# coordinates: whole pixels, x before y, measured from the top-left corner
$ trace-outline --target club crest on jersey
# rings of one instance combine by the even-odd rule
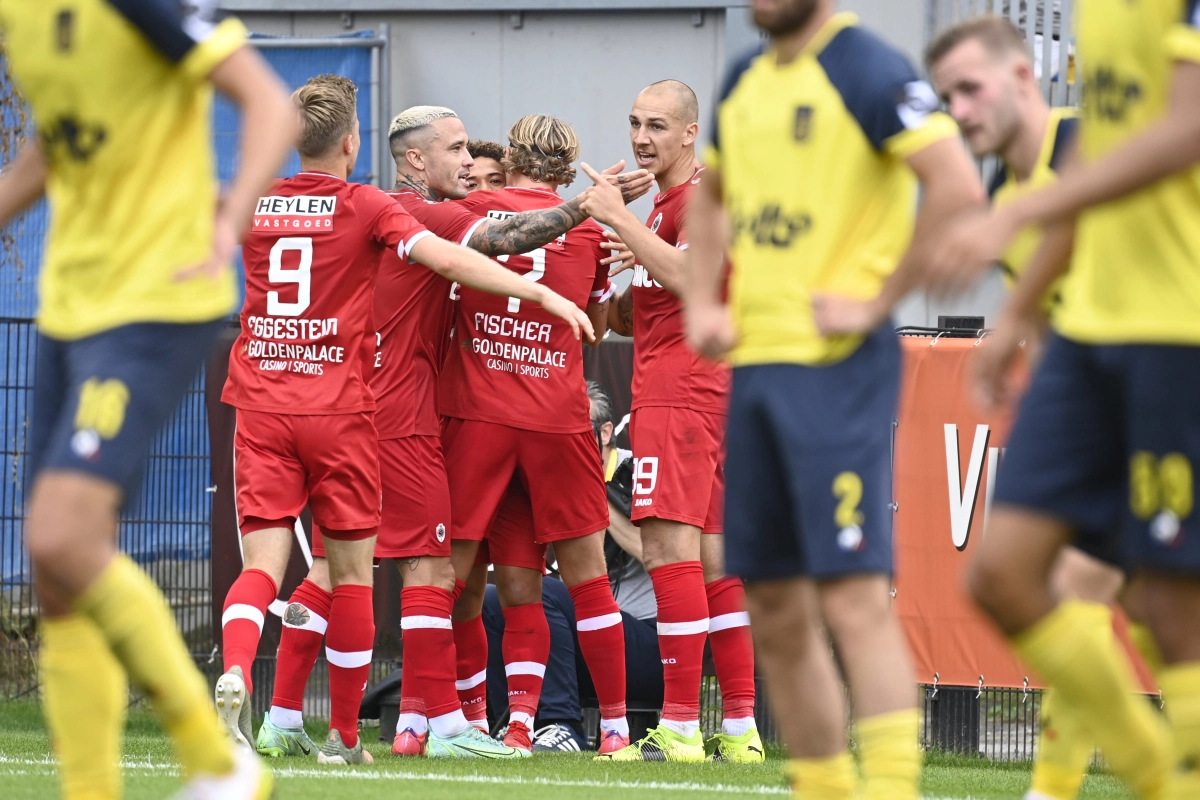
[[[438,543],[444,543],[446,536],[446,527],[443,523],[439,523],[436,528],[435,533]]]
[[[650,228],[651,232],[656,234],[660,227],[663,220],[663,214],[659,213],[656,217],[652,223]]]
[[[253,217],[252,231],[257,232],[296,232],[309,233],[332,232],[337,200],[337,196],[265,196],[259,198]]]
[[[801,143],[806,142],[810,136],[814,111],[813,106],[801,106],[796,108],[793,133],[793,137],[796,142]]]

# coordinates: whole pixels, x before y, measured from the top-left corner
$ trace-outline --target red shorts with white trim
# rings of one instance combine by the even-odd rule
[[[541,544],[589,535],[608,527],[608,509],[598,443],[593,433],[563,434],[530,431],[497,424],[451,418],[444,428],[443,441],[454,519],[454,538],[481,541],[491,528],[514,476],[519,476],[531,503],[534,540]]]
[[[330,531],[365,531],[379,526],[381,498],[378,442],[372,412],[322,416],[274,414],[237,409],[234,443],[235,471],[235,502],[240,530],[263,529],[262,521],[278,521],[282,527],[291,527],[306,505],[310,508],[314,523]]]
[[[425,556],[449,558],[451,551],[451,506],[444,459],[439,436],[413,436],[383,440],[378,442],[383,502],[375,553],[377,559],[405,559]],[[325,552],[319,531],[313,530],[313,557],[325,557]]]
[[[698,527],[706,534],[722,532],[724,503],[724,436],[726,420],[725,415],[682,408],[656,406],[639,408],[631,413],[630,435],[634,456],[633,506],[631,518],[634,523],[650,518],[675,521]]]

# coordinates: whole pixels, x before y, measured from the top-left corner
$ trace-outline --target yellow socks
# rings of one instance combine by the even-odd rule
[[[1012,640],[1019,655],[1058,691],[1062,702],[1078,713],[1081,725],[1092,732],[1114,772],[1145,800],[1164,799],[1171,770],[1170,738],[1168,730],[1144,698],[1138,695],[1131,668],[1110,630],[1099,630],[1088,604],[1076,601],[1066,601],[1039,622]]]
[[[72,616],[42,619],[40,625],[40,665],[44,712],[52,737],[53,749],[58,757],[61,789],[64,800],[117,800],[122,794],[121,768],[122,737],[128,700],[128,687],[124,671],[111,653],[99,630],[87,618]]]
[[[1032,773],[1031,790],[1041,797],[1057,800],[1074,800],[1078,794],[1095,749],[1095,745],[1076,713],[1070,710],[1053,689],[1049,689],[1041,696],[1040,729],[1037,754]]]
[[[207,684],[189,656],[175,625],[175,621],[161,594],[147,576],[127,557],[119,554],[76,603],[77,610],[93,622],[134,683],[151,698],[163,725],[174,741],[178,756],[187,774],[227,775],[234,767],[232,744],[222,730],[209,698]]]
[[[1176,770],[1173,778],[1171,800],[1184,800],[1200,797],[1200,664],[1192,662],[1165,668],[1160,674],[1160,687],[1164,695],[1166,713],[1174,733]]]
[[[843,752],[835,756],[821,759],[791,759],[784,768],[793,788],[794,797],[804,800],[853,800],[856,784],[856,774],[853,760],[848,752]]]
[[[922,758],[919,742],[920,717],[917,709],[908,709],[859,720],[856,725],[860,765],[863,778],[862,800],[918,800],[919,786]]]

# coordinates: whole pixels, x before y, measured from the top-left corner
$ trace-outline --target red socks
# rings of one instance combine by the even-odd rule
[[[702,565],[698,560],[661,566],[650,571],[658,607],[657,625],[664,676],[664,691],[663,720],[684,723],[699,723],[699,696],[704,646],[709,624]]]
[[[607,576],[602,576],[568,588],[575,606],[579,646],[591,674],[600,704],[601,718],[607,720],[618,720],[626,715],[626,673],[623,623],[620,611],[613,597]]]
[[[230,589],[225,600],[222,622],[223,669],[226,673],[234,666],[241,667],[247,691],[252,693],[251,670],[258,648],[267,608],[277,598],[278,588],[273,579],[265,571],[250,569],[242,572]]]
[[[487,730],[486,675],[488,656],[488,642],[481,614],[469,620],[453,623],[453,640],[456,658],[456,691],[463,711],[469,722],[482,730]]]
[[[418,586],[403,589],[401,593],[401,606],[404,652],[401,707],[406,711],[416,712],[417,703],[422,703],[427,717],[438,717],[460,709],[460,701],[450,677],[455,674],[455,638],[451,622],[453,596],[449,591],[429,586]]]
[[[714,662],[723,701],[723,714],[726,719],[753,718],[755,702],[754,655],[749,626],[749,617],[745,609],[745,592],[741,580],[735,577],[724,577],[705,586],[710,619],[708,628]]]
[[[508,686],[510,722],[520,722],[532,731],[550,650],[550,635],[543,604],[539,602],[503,609],[505,628],[502,647]]]
[[[357,725],[359,709],[369,675],[375,631],[373,618],[372,587],[346,584],[334,587],[326,644],[330,678],[331,712],[330,727],[339,731],[345,746],[353,748],[358,742]]]
[[[304,693],[307,681],[315,665],[327,627],[334,595],[306,579],[293,592],[283,618],[283,627],[277,658],[275,685],[272,706],[302,712]]]

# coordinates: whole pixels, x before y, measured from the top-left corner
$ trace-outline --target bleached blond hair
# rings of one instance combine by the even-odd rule
[[[413,144],[411,138],[412,134],[427,128],[439,119],[450,118],[457,118],[457,114],[452,110],[445,107],[423,105],[409,108],[403,111],[393,119],[389,127],[388,138],[393,155],[399,161],[403,156],[403,151]]]

